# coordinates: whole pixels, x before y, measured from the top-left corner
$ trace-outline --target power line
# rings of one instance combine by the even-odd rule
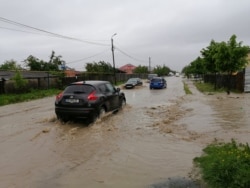
[[[37,28],[30,26],[17,22],[1,17],[0,16],[0,21],[13,25],[20,27],[22,27],[30,29],[44,33],[48,34],[47,35],[56,37],[65,39],[72,40],[76,41],[90,44],[94,45],[107,46],[111,46],[108,44],[100,43],[88,41],[84,40],[71,37],[66,36],[51,32]],[[23,32],[22,30],[21,32]]]
[[[115,46],[115,50],[116,49],[124,55],[134,60],[139,62],[148,63],[147,61],[139,59],[136,58],[123,51],[122,50]]]
[[[20,32],[29,33],[34,34],[43,35],[45,34],[39,33],[37,33],[29,31],[21,30],[7,27],[4,27],[0,26],[0,28],[8,30]],[[47,36],[48,36],[50,35],[45,35]],[[49,36],[52,37],[54,36]]]
[[[67,64],[77,63],[78,62],[88,59],[98,56],[101,54],[103,54],[103,53],[108,51],[107,48],[106,50],[99,53],[95,54],[91,56],[80,59],[68,62]]]

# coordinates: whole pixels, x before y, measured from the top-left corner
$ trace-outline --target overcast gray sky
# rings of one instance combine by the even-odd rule
[[[67,66],[80,70],[84,70],[86,63],[104,61],[112,64],[111,41],[112,34],[118,33],[113,37],[115,49],[115,63],[117,68],[129,63],[137,66],[142,65],[148,66],[150,57],[152,66],[165,65],[173,70],[181,71],[183,67],[187,65],[198,57],[201,49],[207,47],[212,39],[216,41],[228,41],[231,36],[235,33],[238,42],[242,41],[244,45],[250,45],[250,0],[244,0],[128,0],[15,0],[0,0],[0,64],[7,60],[13,59],[19,64],[23,64],[23,60],[32,55],[44,61],[48,61],[52,51],[55,51],[56,55],[61,55],[62,59],[66,61]],[[60,35],[56,37],[34,29],[29,28],[9,22],[9,20],[28,26]],[[62,35],[70,38],[60,37]],[[69,39],[73,38],[78,40]]]

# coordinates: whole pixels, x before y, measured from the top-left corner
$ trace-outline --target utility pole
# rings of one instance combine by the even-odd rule
[[[112,35],[111,40],[111,47],[112,55],[113,63],[113,67],[114,81],[115,86],[116,84],[116,70],[115,65],[114,52],[113,37],[118,34],[116,33]]]
[[[151,74],[151,58],[149,56],[149,71]]]

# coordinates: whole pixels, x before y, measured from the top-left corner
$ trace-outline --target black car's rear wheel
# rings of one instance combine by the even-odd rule
[[[121,109],[125,107],[126,103],[126,100],[123,98],[121,102],[120,109],[121,107]]]
[[[99,114],[98,116],[101,120],[105,115],[106,111],[104,107],[102,107],[99,109]]]

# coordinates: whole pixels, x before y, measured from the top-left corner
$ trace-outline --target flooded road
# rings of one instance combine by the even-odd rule
[[[71,122],[64,124],[56,120],[54,112],[54,97],[33,101],[0,107],[0,187],[61,188],[80,188],[84,187],[93,188],[122,188],[133,187],[137,188],[154,187],[171,187],[169,181],[178,178],[189,179],[193,167],[192,158],[199,156],[206,145],[216,139],[228,141],[233,138],[241,142],[249,142],[250,122],[248,115],[250,111],[249,103],[250,95],[246,94],[233,94],[229,96],[225,94],[208,95],[199,93],[194,87],[190,81],[186,81],[194,95],[185,95],[183,88],[182,77],[167,77],[168,86],[165,90],[150,90],[145,82],[144,86],[129,90],[124,90],[127,98],[127,106],[120,112],[110,115],[90,126],[86,126],[83,122]],[[191,182],[187,180],[184,186]],[[188,187],[199,187],[192,185]]]

